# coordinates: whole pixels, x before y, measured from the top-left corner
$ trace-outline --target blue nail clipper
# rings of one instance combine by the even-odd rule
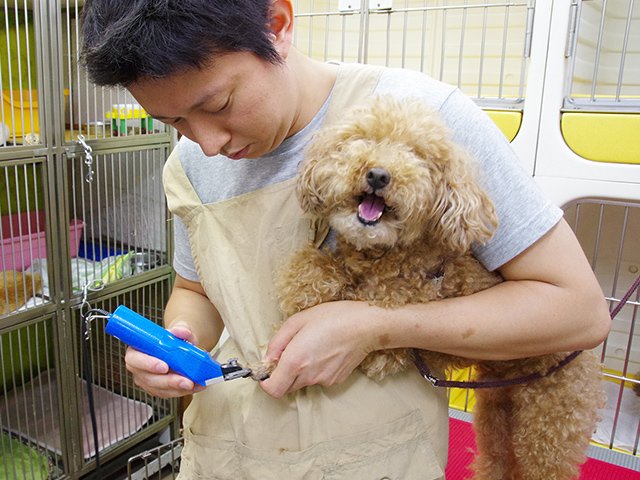
[[[213,358],[210,353],[172,334],[167,330],[121,304],[112,314],[107,314],[108,321],[104,331],[137,350],[166,362],[171,370],[188,378],[199,385],[207,386],[224,381],[251,376],[252,371],[239,365],[236,359],[230,359],[227,364],[222,364]]]

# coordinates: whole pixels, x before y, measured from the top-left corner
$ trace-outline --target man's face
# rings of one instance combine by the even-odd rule
[[[212,67],[200,69],[192,69],[161,79],[146,79],[128,87],[129,91],[151,117],[173,126],[183,135],[199,144],[205,154],[209,156],[221,154],[233,159],[256,158],[273,150],[286,138],[300,130],[305,125],[299,125],[300,114],[294,94],[295,88],[287,64],[274,65],[259,59],[250,53],[236,52],[216,57]]]

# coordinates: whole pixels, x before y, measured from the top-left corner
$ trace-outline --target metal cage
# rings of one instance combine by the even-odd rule
[[[82,455],[87,428],[83,395],[84,365],[80,353],[81,308],[83,301],[108,310],[123,302],[158,322],[171,285],[171,222],[165,206],[160,180],[161,165],[175,143],[175,132],[147,116],[127,91],[93,86],[77,66],[78,19],[84,0],[0,0],[0,207],[2,218],[0,315],[2,452],[6,478],[77,478],[93,470],[92,456]],[[519,114],[514,147],[545,189],[560,189],[576,175],[579,184],[600,185],[604,179],[629,192],[622,180],[636,178],[627,165],[614,172],[573,159],[562,166],[543,157],[558,150],[544,129],[556,120],[560,111],[640,112],[638,65],[638,0],[560,0],[553,2],[482,0],[295,0],[295,44],[301,51],[318,60],[353,61],[414,69],[458,87],[485,109],[510,110]],[[636,266],[637,203],[619,201],[609,188],[607,195],[580,194],[580,200],[566,204],[566,217],[571,222],[611,303],[617,303]],[[95,387],[130,401],[133,421],[142,418],[147,404],[153,412],[140,429],[106,447],[111,430],[125,429],[111,412],[100,418],[105,461],[121,457],[129,447],[171,425],[176,430],[176,405],[145,396],[122,368],[122,346],[103,335],[99,321],[93,327],[90,347]],[[598,452],[621,450],[637,469],[638,422],[624,416],[626,403],[636,398],[631,387],[640,368],[635,335],[637,296],[622,311],[607,342],[600,349],[610,382],[614,386],[611,427],[600,440]],[[559,41],[564,49],[561,99],[553,98],[549,71],[557,59],[547,57]],[[23,405],[35,405],[46,421],[35,426],[28,422]],[[166,451],[156,453],[158,475],[165,470]],[[631,434],[629,445],[620,444],[619,433],[628,426]],[[59,432],[53,428],[49,411],[64,419]],[[61,447],[51,448],[51,431]],[[62,389],[45,390],[53,382]],[[638,196],[620,193],[627,200]]]
[[[104,334],[104,321],[94,321],[88,347],[90,361],[86,364],[81,354],[82,313],[90,306],[111,311],[123,303],[159,324],[172,285],[171,254],[171,226],[161,182],[161,169],[175,141],[173,132],[159,122],[154,122],[125,90],[100,88],[91,84],[77,64],[79,16],[83,0],[0,0],[0,84],[3,88],[0,109],[0,213],[2,218],[0,264],[0,346],[2,357],[0,400],[1,447],[0,479],[81,478],[96,467],[87,400],[87,379],[91,378],[96,399],[98,449],[102,465],[125,465],[130,451],[164,433],[177,430],[177,402],[152,398],[135,386],[123,363],[124,345]]]
[[[627,202],[586,199],[573,202],[565,207],[565,217],[574,230],[586,254],[606,296],[613,310],[640,275],[640,204]],[[616,449],[637,456],[640,439],[640,417],[638,413],[640,406],[640,331],[636,327],[639,319],[640,291],[636,291],[612,321],[612,330],[607,339],[597,350],[605,367],[605,386],[608,397],[607,407],[602,412],[603,418],[594,437],[594,441],[610,449]]]
[[[449,84],[456,85],[469,96],[484,105],[506,108],[521,108],[524,96],[534,10],[533,1],[466,0],[342,1],[312,1],[297,0],[295,4],[296,26],[294,41],[297,47],[313,58],[324,60],[350,61],[418,70]]]
[[[184,440],[180,438],[153,449],[144,452],[129,459],[127,470],[129,480],[174,480],[179,469],[182,450]]]
[[[90,335],[87,341],[88,361],[83,360],[81,344],[84,340],[82,306],[70,309],[71,321],[69,325],[61,325],[54,315],[48,315],[2,327],[0,331],[0,351],[2,359],[0,401],[0,419],[2,426],[2,468],[0,478],[71,478],[93,470],[97,447],[102,463],[124,453],[143,439],[168,427],[174,421],[175,401],[151,397],[135,385],[124,364],[124,347],[122,343],[104,333],[104,320],[95,320],[90,326]],[[118,304],[125,304],[158,323],[162,322],[162,308],[170,290],[170,278],[166,277],[95,302],[93,306],[112,311]],[[94,397],[98,444],[93,442],[93,431],[87,384],[90,378]]]
[[[640,36],[640,3],[634,0],[603,0],[591,1],[573,0],[571,6],[570,27],[565,56],[570,59],[570,66],[567,71],[565,108],[571,110],[608,111],[638,111],[640,107]]]

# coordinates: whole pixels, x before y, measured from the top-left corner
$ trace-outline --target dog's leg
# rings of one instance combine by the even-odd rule
[[[290,262],[285,265],[277,274],[274,285],[280,301],[280,307],[285,316],[289,317],[301,311],[322,303],[341,299],[346,286],[348,277],[343,268],[343,263],[310,245],[295,252]],[[276,362],[249,365],[254,380],[263,380],[269,376],[276,366]]]
[[[311,245],[296,251],[291,260],[278,274],[274,284],[280,300],[280,307],[287,317],[306,309],[324,302],[344,299],[343,293],[345,288],[349,283],[349,278],[344,269],[344,263]]]
[[[604,398],[601,386],[601,365],[590,352],[584,352],[572,362],[549,377],[532,382],[516,389],[514,397],[515,406],[514,417],[514,446],[519,477],[526,480],[569,480],[579,477],[579,466],[586,460],[585,453],[598,420],[598,409],[602,406]]]
[[[474,472],[473,480],[514,480],[512,474],[514,466],[514,459],[511,440],[511,419],[513,412],[513,404],[507,388],[499,388],[497,389],[488,389],[476,390],[476,403],[473,413],[474,417],[473,422],[478,450],[478,454],[470,467]]]
[[[514,415],[514,448],[516,452],[517,468],[521,478],[529,480],[568,480],[578,476],[579,472],[576,465],[567,458],[567,451],[573,448],[572,442],[578,439],[568,439],[568,431],[562,431],[573,422],[571,415],[572,406],[567,404],[567,398],[558,398],[557,384],[549,379],[542,379],[520,388],[517,395],[517,406]]]

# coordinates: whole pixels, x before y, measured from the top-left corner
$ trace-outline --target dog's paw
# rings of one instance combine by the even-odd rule
[[[278,362],[268,362],[264,363],[259,363],[248,366],[252,370],[251,378],[256,381],[260,381],[268,379],[275,368]]]

